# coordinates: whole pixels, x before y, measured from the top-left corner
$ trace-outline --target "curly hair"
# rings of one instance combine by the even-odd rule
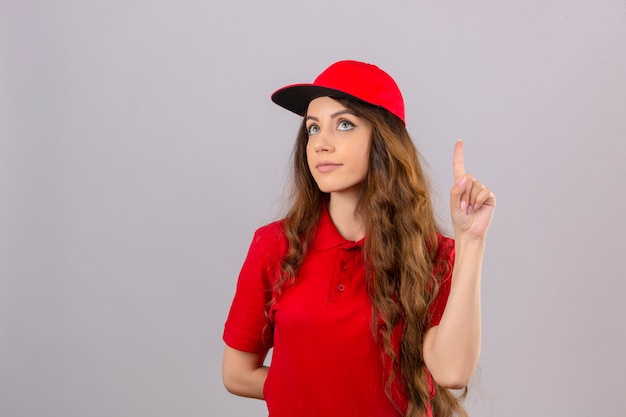
[[[429,188],[419,160],[419,155],[402,121],[387,111],[355,100],[337,99],[342,105],[370,123],[372,127],[372,138],[368,171],[362,186],[363,191],[355,213],[364,221],[366,236],[364,250],[368,288],[373,310],[372,319],[372,331],[382,350],[384,360],[392,364],[386,387],[387,395],[391,400],[391,387],[394,379],[400,375],[408,401],[406,417],[425,416],[429,402],[436,417],[467,416],[457,397],[447,389],[435,384],[435,395],[432,401],[428,374],[423,357],[423,339],[429,323],[428,308],[437,295],[440,278],[448,272],[451,265],[438,265],[438,227],[433,210]],[[308,167],[306,152],[308,137],[304,120],[298,133],[292,157],[293,171],[291,205],[283,223],[289,246],[275,288],[275,296],[270,305],[276,301],[285,285],[294,281],[305,256],[319,220],[321,206],[329,197],[319,189]],[[403,326],[399,350],[393,348],[392,335],[397,326]]]

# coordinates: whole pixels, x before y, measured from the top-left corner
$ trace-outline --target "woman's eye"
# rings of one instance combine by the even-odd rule
[[[319,126],[315,125],[312,125],[307,128],[307,132],[309,136],[312,135],[313,135],[319,132]]]
[[[339,122],[338,127],[339,130],[349,130],[353,128],[354,126],[355,125],[346,120],[343,120]]]

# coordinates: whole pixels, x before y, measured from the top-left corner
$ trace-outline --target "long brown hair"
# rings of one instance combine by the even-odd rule
[[[436,417],[467,416],[458,399],[447,389],[436,385],[435,398],[430,400],[429,376],[423,360],[423,339],[429,323],[428,307],[438,292],[438,281],[450,265],[437,266],[438,236],[439,230],[435,218],[429,189],[420,163],[418,153],[402,121],[388,111],[349,99],[337,99],[341,104],[372,124],[372,139],[368,172],[363,184],[363,192],[355,213],[364,221],[366,233],[364,255],[367,267],[368,286],[373,309],[372,326],[374,335],[381,345],[384,359],[390,361],[392,370],[387,383],[387,395],[391,398],[392,381],[400,374],[408,400],[407,417],[425,416],[429,401]],[[278,298],[285,284],[294,280],[310,243],[319,219],[321,204],[329,197],[317,187],[309,169],[306,155],[307,133],[304,120],[298,132],[293,154],[293,181],[290,208],[284,220],[284,226],[289,245],[275,289]],[[394,349],[391,340],[394,329],[401,324],[403,328],[399,351]]]

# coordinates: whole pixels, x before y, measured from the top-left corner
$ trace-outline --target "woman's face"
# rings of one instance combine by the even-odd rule
[[[308,134],[308,140],[306,150],[309,168],[320,190],[327,193],[360,193],[360,186],[367,174],[369,162],[372,128],[369,122],[357,116],[337,101],[328,97],[319,97],[310,102],[305,121]]]

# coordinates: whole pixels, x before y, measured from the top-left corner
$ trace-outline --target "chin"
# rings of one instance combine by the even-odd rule
[[[356,192],[360,194],[362,191],[360,184],[351,184],[344,186],[339,186],[335,184],[334,185],[324,184],[319,184],[318,182],[318,187],[320,191],[327,194],[340,193],[352,193]]]
[[[322,187],[318,186],[319,190],[324,193],[329,194],[335,191],[335,190],[329,187]]]

